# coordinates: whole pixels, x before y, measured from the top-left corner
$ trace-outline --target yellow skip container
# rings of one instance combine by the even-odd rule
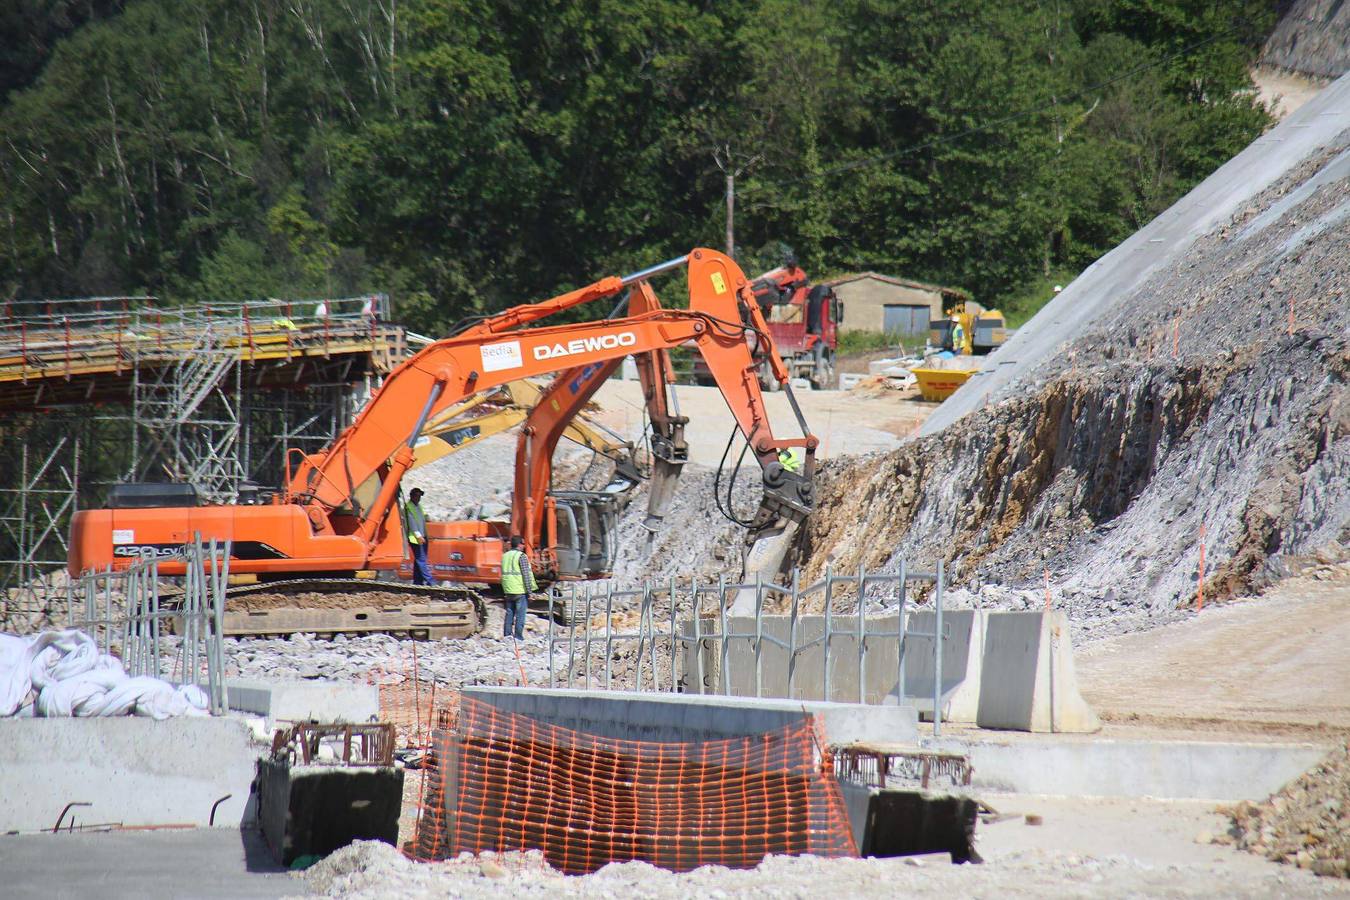
[[[915,377],[923,400],[933,402],[939,402],[947,399],[979,369],[971,369],[910,368]]]

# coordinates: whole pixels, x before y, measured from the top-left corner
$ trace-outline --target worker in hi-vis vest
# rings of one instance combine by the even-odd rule
[[[804,452],[802,448],[798,447],[782,448],[778,453],[778,461],[786,471],[794,473],[800,473],[804,459]]]
[[[523,539],[519,536],[511,536],[509,549],[503,553],[501,565],[501,586],[507,602],[502,637],[513,637],[517,640],[523,639],[529,592],[537,590],[538,586],[532,573],[528,557],[523,549]]]
[[[433,585],[434,583],[428,564],[428,557],[426,533],[426,516],[420,505],[420,501],[424,493],[420,488],[413,488],[409,494],[409,498],[402,506],[404,531],[411,551],[413,563],[413,580],[415,585]]]
[[[965,342],[966,338],[965,331],[959,316],[956,314],[951,315],[951,328],[952,350],[955,354],[960,355],[965,353]]]

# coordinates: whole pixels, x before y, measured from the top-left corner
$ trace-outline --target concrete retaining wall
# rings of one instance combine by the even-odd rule
[[[273,682],[227,679],[226,686],[229,708],[265,717],[270,727],[278,722],[297,723],[311,722],[360,724],[377,721],[379,712],[378,688],[374,686],[324,681],[287,681]]]
[[[93,804],[72,810],[81,823],[119,822],[126,825],[189,824],[207,826],[214,802],[230,793],[215,814],[215,826],[236,828],[253,814],[250,792],[258,752],[251,743],[249,727],[243,721],[217,718],[180,718],[161,721],[137,717],[98,718],[0,719],[0,831],[51,829],[65,805],[75,800]]]
[[[918,740],[917,717],[912,707],[884,706],[752,698],[630,692],[492,687],[465,687],[462,695],[490,704],[502,710],[585,733],[618,739],[687,742],[732,738],[763,733],[800,720],[805,713],[816,716],[831,743],[873,742],[892,743]]]
[[[944,720],[1001,729],[1044,732],[1091,732],[1100,729],[1100,722],[1078,692],[1066,616],[1061,612],[998,612],[964,609],[943,612],[944,643],[941,686]],[[709,640],[683,645],[681,689],[691,693],[719,694],[729,679],[731,695],[824,700],[824,641],[799,652],[791,670],[788,651],[767,639],[759,646],[760,679],[756,685],[756,653],[753,641],[733,637],[727,650],[727,676],[723,677],[720,641]],[[867,636],[865,665],[859,661],[856,617],[835,617],[832,622],[829,699],[837,702],[896,703],[898,646],[895,638]],[[932,718],[934,665],[932,637],[935,615],[930,609],[908,613],[903,703]],[[795,645],[808,644],[824,637],[824,618],[816,615],[799,617]],[[760,617],[760,633],[766,638],[789,643],[790,617],[776,615]],[[753,634],[756,624],[753,617],[730,617],[727,628],[732,634]],[[896,632],[895,616],[868,618],[868,632]],[[709,618],[700,625],[703,634],[719,625]],[[692,622],[684,622],[681,633],[692,637]]]
[[[1264,799],[1317,763],[1328,752],[1327,748],[1304,744],[1138,741],[1069,738],[1060,740],[1032,739],[1006,741],[953,739],[923,740],[925,746],[969,754],[974,771],[973,787],[980,790],[1049,795],[1211,800],[1218,802]]]

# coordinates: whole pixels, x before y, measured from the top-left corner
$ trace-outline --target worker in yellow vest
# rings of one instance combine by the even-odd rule
[[[414,488],[410,491],[408,501],[403,504],[402,513],[404,531],[411,553],[413,564],[413,580],[416,585],[434,585],[428,562],[426,534],[426,516],[420,505],[420,501],[424,493],[420,488]]]
[[[957,355],[963,355],[966,351],[966,336],[964,327],[958,314],[952,314],[951,319],[951,327],[952,351]]]
[[[503,629],[503,637],[514,637],[517,641],[524,638],[525,623],[529,593],[538,589],[527,555],[523,549],[523,539],[519,536],[511,536],[509,549],[503,553],[501,567],[501,584],[506,603],[506,611]]]
[[[782,448],[778,453],[778,459],[780,463],[787,472],[798,473],[801,471],[805,456],[804,451],[801,447]]]

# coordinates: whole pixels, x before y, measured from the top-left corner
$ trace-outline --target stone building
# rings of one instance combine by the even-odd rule
[[[943,306],[969,297],[961,290],[870,272],[864,272],[844,276],[828,281],[845,307],[840,328],[844,330],[859,330],[890,333],[899,336],[921,337],[927,333],[929,319],[943,316]]]

